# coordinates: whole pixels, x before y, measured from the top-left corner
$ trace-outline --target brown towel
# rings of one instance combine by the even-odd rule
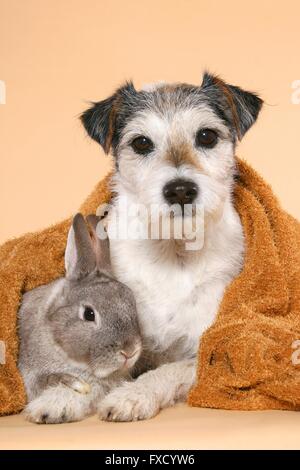
[[[267,409],[285,409],[294,410],[300,408],[300,365],[294,364],[292,360],[293,352],[297,363],[300,362],[300,340],[298,347],[294,342],[300,339],[300,224],[280,208],[279,204],[271,189],[257,173],[244,162],[239,161],[240,182],[235,186],[235,203],[243,224],[246,241],[246,251],[244,267],[241,273],[226,290],[215,323],[202,337],[199,350],[198,371],[198,380],[189,397],[189,404],[196,406],[244,410]],[[297,348],[299,352],[297,361]]]
[[[297,409],[300,405],[300,365],[293,364],[292,356],[297,350],[293,349],[293,343],[300,338],[300,224],[281,209],[269,186],[245,162],[238,160],[240,177],[235,188],[235,203],[241,217],[246,237],[246,255],[244,269],[227,289],[215,323],[202,337],[199,352],[198,380],[189,397],[189,405],[234,409]],[[15,413],[23,409],[26,399],[22,382],[17,368],[18,340],[16,326],[16,315],[22,294],[26,291],[49,282],[62,275],[64,271],[63,258],[70,219],[38,233],[28,234],[18,239],[7,242],[0,249],[0,339],[6,344],[6,363],[0,366],[0,414]],[[98,206],[110,199],[109,174],[95,189],[80,209],[84,214],[95,212]]]

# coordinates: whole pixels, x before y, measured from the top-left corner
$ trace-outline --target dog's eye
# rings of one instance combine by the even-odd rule
[[[218,140],[218,136],[216,132],[215,131],[210,129],[205,128],[199,130],[196,135],[196,146],[201,147],[208,148],[212,148],[216,145]]]
[[[146,155],[153,151],[154,147],[153,142],[148,138],[144,136],[140,136],[136,138],[131,142],[131,146],[136,153],[142,155]]]
[[[95,313],[91,307],[85,307],[83,314],[83,319],[86,321],[95,321]]]

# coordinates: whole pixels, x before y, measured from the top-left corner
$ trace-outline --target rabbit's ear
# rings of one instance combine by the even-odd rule
[[[72,225],[69,231],[66,250],[65,253],[65,260],[66,278],[70,280],[78,280],[92,272],[96,267],[96,258],[91,239],[87,226],[83,217],[79,212],[74,218]]]
[[[96,257],[97,266],[99,270],[108,272],[112,274],[109,241],[108,236],[104,239],[100,238],[97,233],[97,225],[102,218],[92,214],[87,217],[87,221],[91,229],[92,239],[93,246]]]

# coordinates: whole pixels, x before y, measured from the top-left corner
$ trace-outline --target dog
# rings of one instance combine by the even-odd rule
[[[126,216],[122,204],[125,200],[128,205],[140,204],[145,207],[178,205],[183,209],[181,217],[185,218],[184,206],[202,206],[204,218],[204,238],[201,247],[193,251],[186,249],[185,239],[126,239],[116,238],[110,240],[112,263],[117,278],[131,288],[135,295],[144,343],[144,351],[137,368],[135,380],[117,387],[99,405],[99,415],[101,419],[115,421],[131,421],[151,418],[164,408],[185,400],[196,376],[196,357],[202,333],[214,323],[225,289],[240,272],[243,266],[245,244],[241,221],[234,207],[233,188],[237,173],[235,158],[236,145],[257,119],[263,103],[258,95],[229,84],[218,77],[205,71],[201,86],[159,83],[136,90],[132,82],[128,82],[107,99],[93,104],[80,118],[89,136],[100,144],[106,153],[112,152],[116,169],[113,179],[113,194],[112,210],[122,221]]]

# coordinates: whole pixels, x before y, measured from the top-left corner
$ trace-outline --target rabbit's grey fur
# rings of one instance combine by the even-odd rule
[[[135,301],[130,289],[115,279],[110,271],[108,240],[102,241],[95,237],[92,242],[83,218],[79,213],[74,219],[69,235],[65,258],[66,266],[66,276],[49,284],[35,289],[25,294],[19,313],[20,350],[19,365],[24,380],[29,402],[25,410],[25,414],[29,420],[40,423],[56,423],[79,420],[94,412],[105,394],[118,384],[129,379],[129,371],[138,357],[141,347]],[[86,321],[83,316],[85,307],[92,308],[95,315],[95,321]],[[96,221],[90,217],[91,226],[94,230]]]

